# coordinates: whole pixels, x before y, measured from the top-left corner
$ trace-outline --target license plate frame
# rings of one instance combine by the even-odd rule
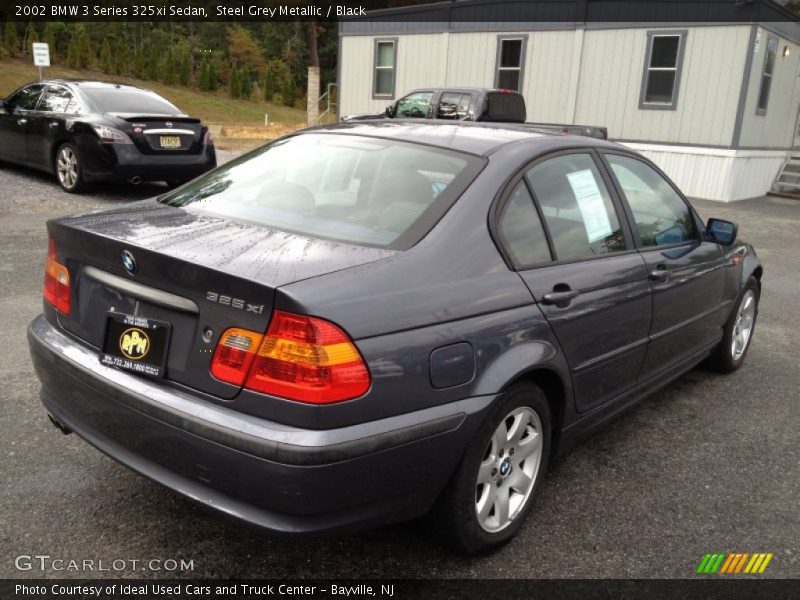
[[[168,322],[115,312],[109,312],[106,316],[106,324],[100,361],[104,365],[121,370],[127,371],[154,378],[164,378],[166,361],[168,354],[172,325]]]
[[[159,138],[159,144],[162,149],[179,149],[182,147],[181,140],[180,136],[176,135],[160,135]]]

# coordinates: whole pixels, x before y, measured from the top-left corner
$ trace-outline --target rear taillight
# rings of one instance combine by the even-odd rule
[[[46,261],[43,293],[45,300],[62,313],[66,314],[70,314],[70,282],[69,273],[67,269],[64,265],[57,262],[56,257],[56,249],[54,240],[50,237],[49,241],[48,256]]]
[[[352,399],[362,395],[369,389],[371,381],[368,370],[359,352],[347,335],[339,327],[325,320],[275,310],[268,330],[263,337],[256,333],[242,330],[227,330],[220,340],[212,360],[212,375],[224,381],[239,385],[244,381],[244,387],[251,390],[305,403],[326,404]],[[230,331],[248,339],[229,338]],[[254,356],[251,350],[259,340],[260,344]]]
[[[257,351],[263,335],[243,329],[233,328],[224,332],[216,348],[211,365],[211,372],[214,377],[223,381],[237,385],[242,385],[246,377]]]
[[[115,128],[103,125],[98,125],[96,124],[92,126],[102,142],[106,143],[129,144],[133,143],[130,137],[125,133]]]
[[[214,139],[210,129],[207,129],[205,134],[204,137],[203,144],[206,145],[214,145]]]

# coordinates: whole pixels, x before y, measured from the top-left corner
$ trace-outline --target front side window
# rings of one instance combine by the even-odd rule
[[[608,154],[606,157],[630,207],[643,246],[648,247],[669,245],[699,239],[692,214],[685,202],[670,184],[654,169],[642,161],[629,157]]]
[[[644,108],[674,108],[677,103],[685,33],[680,33],[653,33],[649,34],[640,106]]]
[[[378,40],[375,47],[375,58],[374,77],[373,96],[394,97],[395,86],[396,40],[382,41]]]
[[[771,86],[775,68],[778,43],[778,38],[770,37],[768,41],[758,99],[757,110],[757,115],[765,115],[768,107]]]
[[[538,214],[531,196],[524,182],[520,182],[514,190],[503,208],[498,224],[498,230],[501,241],[509,256],[516,266],[523,268],[551,261],[551,256],[546,237]]]
[[[426,118],[430,109],[433,92],[415,92],[399,100],[396,105],[394,117],[398,118]]]
[[[568,260],[592,257],[626,249],[625,239],[609,193],[591,156],[587,154],[569,154],[543,161],[526,172],[526,178],[541,209],[551,238],[556,260]]]
[[[522,85],[522,78],[524,65],[525,37],[502,37],[498,39],[498,55],[495,80],[495,88],[506,89],[517,91],[521,91]]]
[[[163,197],[160,202],[195,212],[243,221],[271,229],[341,242],[396,249],[410,247],[425,235],[466,188],[485,163],[484,159],[448,150],[409,143],[353,135],[303,134],[279,140],[232,161]]]
[[[65,88],[58,86],[48,86],[46,91],[39,106],[40,111],[62,113],[67,112],[67,108],[73,99],[72,94]]]
[[[36,84],[25,88],[16,93],[8,100],[8,104],[14,108],[25,110],[34,110],[45,86]]]

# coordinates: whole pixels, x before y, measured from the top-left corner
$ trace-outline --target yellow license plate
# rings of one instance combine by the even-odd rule
[[[179,136],[160,136],[160,146],[163,148],[181,148],[181,141]]]

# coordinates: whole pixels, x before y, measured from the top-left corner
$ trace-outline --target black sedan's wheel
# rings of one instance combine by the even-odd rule
[[[452,479],[430,517],[432,523],[455,549],[468,553],[482,552],[500,546],[514,537],[531,508],[532,500],[547,466],[551,436],[549,408],[544,393],[535,385],[523,382],[508,389],[467,450]]]
[[[748,281],[737,302],[725,326],[723,338],[716,350],[709,360],[709,365],[715,370],[722,373],[729,373],[739,368],[744,362],[754,332],[758,311],[758,304],[760,296],[760,285],[755,278],[751,277]]]
[[[83,189],[84,185],[81,166],[76,149],[71,144],[64,144],[57,150],[55,161],[55,166],[56,176],[61,187],[66,191],[70,193],[78,193]]]

